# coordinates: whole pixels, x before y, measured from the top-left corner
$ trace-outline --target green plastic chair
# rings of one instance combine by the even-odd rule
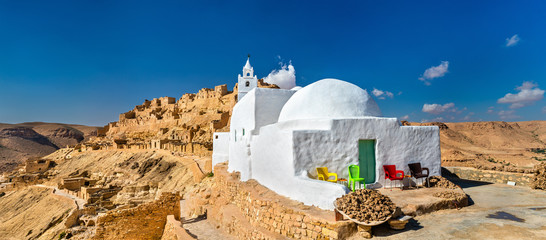
[[[355,187],[355,182],[361,182],[364,184],[364,188],[365,190],[366,186],[364,182],[365,179],[359,177],[359,166],[357,165],[350,165],[348,168],[349,177],[348,182],[351,187],[351,189],[354,193]],[[352,181],[352,186],[351,184]]]

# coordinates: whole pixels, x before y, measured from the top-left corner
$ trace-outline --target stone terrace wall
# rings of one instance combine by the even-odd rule
[[[245,182],[240,182],[238,173],[231,174],[227,173],[227,166],[219,164],[215,166],[212,190],[199,190],[188,194],[186,198],[185,211],[189,215],[195,216],[207,212],[207,218],[216,224],[223,230],[241,239],[280,239],[284,238],[305,239],[344,239],[357,231],[356,224],[348,221],[335,222],[334,211],[325,211],[314,207],[310,207],[276,194],[253,180]]]
[[[466,179],[480,181],[496,183],[505,184],[509,181],[516,182],[516,186],[527,186],[529,187],[533,179],[533,175],[531,174],[504,172],[488,170],[482,170],[474,168],[468,167],[444,167],[448,170],[462,179]]]
[[[140,205],[134,208],[123,210],[114,210],[109,212],[105,215],[101,216],[97,219],[97,228],[96,233],[93,239],[113,239],[117,240],[124,239],[161,239],[168,215],[174,215],[175,219],[180,219],[180,198],[178,193],[163,193],[159,199],[153,202]]]
[[[161,240],[183,240],[196,239],[187,233],[185,229],[182,226],[181,222],[176,220],[173,215],[169,215],[167,218],[166,226],[165,227]]]

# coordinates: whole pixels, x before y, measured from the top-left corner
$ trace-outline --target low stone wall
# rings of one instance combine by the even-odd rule
[[[202,189],[185,196],[186,202],[184,212],[191,217],[206,213],[208,219],[224,231],[241,239],[280,239],[284,238],[305,239],[345,239],[357,231],[356,224],[349,221],[340,221],[336,222],[334,212],[307,206],[279,195],[252,180],[241,182],[237,173],[229,174],[226,165],[218,164],[214,170],[214,181],[211,190]]]
[[[517,186],[527,186],[529,187],[533,179],[533,174],[518,173],[508,172],[504,172],[488,170],[482,170],[474,168],[468,167],[444,167],[458,177],[462,179],[466,179],[480,181],[495,183],[505,184],[509,181],[515,182]]]
[[[181,222],[175,219],[174,215],[168,215],[167,218],[166,224],[164,230],[161,240],[191,240],[196,239],[187,233],[183,227]]]
[[[161,239],[168,215],[174,215],[175,219],[180,219],[180,198],[178,193],[163,193],[157,201],[140,205],[134,208],[123,210],[114,210],[110,211],[105,215],[97,217],[97,228],[96,233],[93,239],[111,239],[115,240],[124,239]]]

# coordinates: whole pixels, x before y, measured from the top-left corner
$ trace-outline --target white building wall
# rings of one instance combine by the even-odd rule
[[[250,165],[251,165],[250,158],[250,140],[251,132],[255,127],[255,94],[249,94],[247,97],[243,98],[237,103],[233,109],[230,126],[229,155],[228,172],[239,171],[241,174],[241,180],[245,181],[251,178]]]
[[[241,172],[241,180],[245,181],[252,178],[251,169],[251,154],[250,143],[254,135],[258,134],[260,127],[276,122],[282,108],[295,91],[290,90],[255,88],[248,93],[247,96],[237,103],[233,110],[230,128],[229,151],[229,160],[228,169],[230,172],[235,171]]]
[[[254,137],[252,143],[252,178],[257,180],[261,184],[281,195],[302,202],[307,205],[313,205],[323,209],[334,210],[333,201],[338,198],[349,192],[348,188],[340,184],[321,181],[309,178],[306,174],[302,176],[295,176],[292,131],[283,131],[277,124],[261,127],[260,135]]]
[[[248,94],[255,94],[255,128],[257,132],[263,126],[269,125],[277,122],[281,111],[284,105],[291,97],[296,91],[292,90],[274,89],[259,88],[255,88],[253,93]]]
[[[415,126],[400,126],[396,118],[384,118],[366,117],[353,119],[333,120],[330,131],[304,130],[297,130],[293,132],[295,166],[293,174],[298,175],[306,173],[316,178],[316,167],[328,167],[329,171],[337,173],[339,177],[348,178],[347,167],[352,164],[359,165],[358,140],[376,140],[375,152],[376,162],[376,177],[375,181],[383,183],[384,176],[383,165],[395,165],[398,170],[409,172],[408,163],[420,162],[422,166],[430,169],[430,175],[440,175],[441,169],[439,131],[438,127],[432,126],[421,127]]]
[[[238,101],[242,101],[240,100],[249,92],[253,89],[257,88],[257,77],[255,76],[243,76],[239,75],[238,78]],[[246,84],[248,81],[249,86],[246,86]]]
[[[213,147],[212,162],[212,166],[214,166],[219,163],[225,162],[229,160],[229,143],[230,133],[228,132],[215,132],[213,135]]]

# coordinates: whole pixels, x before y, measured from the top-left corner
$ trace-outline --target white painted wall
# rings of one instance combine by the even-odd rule
[[[213,135],[213,147],[212,162],[212,166],[214,166],[219,163],[226,162],[229,160],[229,141],[230,133],[228,132],[215,132]]]
[[[342,185],[308,178],[308,175],[300,176],[294,175],[294,168],[295,164],[294,160],[292,135],[292,131],[283,131],[281,127],[277,124],[262,127],[259,135],[254,138],[252,142],[252,178],[257,180],[261,184],[281,195],[302,202],[307,205],[313,205],[323,209],[334,209],[333,202],[336,198],[340,197],[349,192],[348,188]]]
[[[252,178],[251,169],[252,162],[250,161],[251,157],[250,143],[254,135],[258,134],[260,127],[277,122],[278,117],[283,106],[290,98],[295,91],[289,90],[275,89],[255,88],[248,93],[246,97],[240,100],[234,107],[231,119],[229,145],[229,157],[230,161],[228,165],[229,172],[236,171],[241,172],[241,180],[245,181]]]
[[[252,90],[248,95],[243,98],[234,106],[231,119],[229,145],[229,156],[228,171],[232,172],[237,171],[241,172],[241,180],[245,181],[251,178],[251,174],[250,169],[251,165],[250,158],[250,142],[251,132],[255,127],[255,95]],[[243,128],[245,133],[243,136]]]
[[[259,88],[253,89],[255,96],[255,131],[259,131],[260,127],[272,124],[277,122],[281,111],[286,102],[289,100],[296,91],[295,90],[273,89]]]
[[[396,118],[386,118],[365,117],[350,119],[339,119],[333,120],[330,131],[318,130],[297,130],[293,132],[294,152],[294,175],[301,175],[307,173],[312,177],[316,177],[316,167],[323,166],[328,168],[330,172],[336,172],[339,177],[348,178],[347,167],[352,164],[358,165],[358,140],[376,140],[375,154],[376,158],[376,182],[380,182],[378,188],[384,181],[383,165],[396,165],[397,169],[409,173],[408,163],[421,162],[421,166],[430,168],[430,175],[440,175],[441,170],[439,130],[436,126],[419,127],[415,126],[400,126]]]

